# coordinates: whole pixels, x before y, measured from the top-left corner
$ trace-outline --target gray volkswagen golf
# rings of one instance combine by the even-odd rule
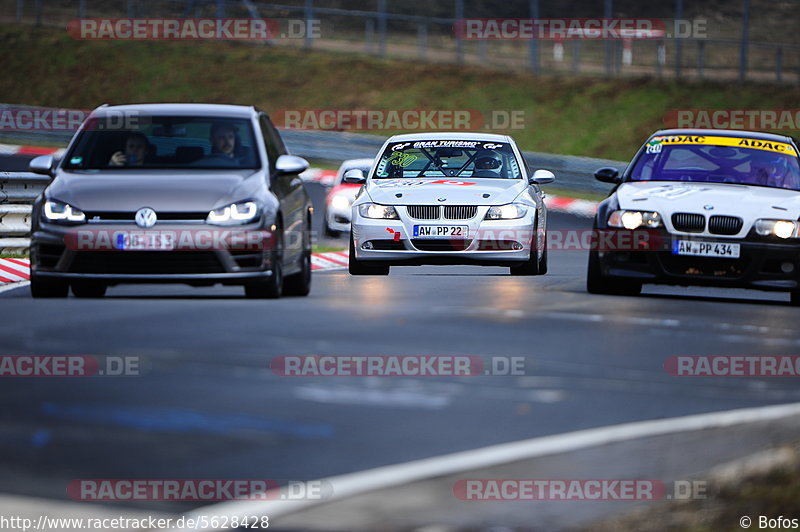
[[[284,295],[308,295],[311,281],[311,201],[298,174],[309,166],[304,159],[288,154],[280,135],[265,113],[253,107],[203,104],[146,104],[119,106],[102,106],[93,111],[73,138],[60,161],[45,155],[30,161],[31,171],[51,176],[53,180],[33,205],[31,246],[31,290],[33,297],[66,297],[70,288],[77,297],[103,297],[108,286],[125,283],[181,283],[198,286],[225,284],[243,285],[247,297],[274,298]]]

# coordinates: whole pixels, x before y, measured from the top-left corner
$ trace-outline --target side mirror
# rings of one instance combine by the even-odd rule
[[[35,158],[30,161],[29,166],[30,171],[37,174],[46,175],[52,177],[55,164],[55,158],[51,155],[43,155]]]
[[[291,155],[280,155],[276,161],[275,166],[276,172],[278,175],[289,174],[298,174],[309,168],[309,162],[300,157]]]
[[[540,185],[543,184],[552,183],[555,179],[554,173],[548,170],[542,169],[537,169],[529,180],[530,184],[536,184]]]
[[[621,180],[619,172],[616,168],[606,167],[597,170],[594,175],[597,180],[603,182],[615,184],[619,184]]]
[[[346,171],[343,177],[343,181],[346,183],[355,184],[362,184],[366,183],[366,178],[364,174],[363,170],[356,168]]]

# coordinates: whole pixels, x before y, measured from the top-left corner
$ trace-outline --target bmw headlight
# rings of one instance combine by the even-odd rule
[[[336,194],[331,199],[331,207],[337,209],[341,210],[348,209],[350,206],[352,201],[349,196],[341,195]]]
[[[79,223],[84,222],[86,218],[84,213],[80,210],[68,204],[56,201],[49,200],[45,202],[43,212],[44,216],[48,221],[55,222]]]
[[[618,210],[612,212],[609,216],[608,221],[608,225],[612,227],[624,228],[630,230],[638,229],[642,227],[647,228],[656,228],[661,227],[662,223],[661,217],[658,212],[646,211]]]
[[[776,236],[783,239],[794,238],[800,238],[800,223],[789,220],[767,219],[758,219],[755,223],[754,227],[757,234],[763,236]]]
[[[362,217],[376,219],[399,219],[396,209],[392,206],[389,206],[371,203],[367,203],[358,206],[359,213]]]
[[[252,201],[245,201],[231,204],[221,208],[211,211],[207,218],[207,223],[218,225],[234,225],[250,223],[258,218],[259,212],[257,204]]]
[[[508,204],[504,205],[490,207],[485,217],[486,220],[501,220],[518,219],[524,217],[527,213],[528,207],[521,204]]]

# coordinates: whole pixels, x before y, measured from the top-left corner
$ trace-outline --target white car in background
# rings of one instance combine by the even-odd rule
[[[356,159],[345,160],[338,169],[337,174],[330,190],[326,196],[324,216],[324,229],[326,236],[335,237],[350,231],[351,213],[352,204],[359,189],[360,184],[345,183],[343,179],[345,172],[354,169],[360,169],[367,175],[373,163],[373,158],[360,158]]]
[[[547,214],[540,185],[555,180],[552,171],[538,170],[532,175],[513,139],[507,136],[475,133],[421,133],[393,136],[383,145],[368,177],[359,168],[345,173],[345,182],[364,185],[353,203],[349,270],[352,275],[387,275],[392,265],[449,264],[468,264],[506,266],[516,275],[538,275],[547,272],[546,233]]]

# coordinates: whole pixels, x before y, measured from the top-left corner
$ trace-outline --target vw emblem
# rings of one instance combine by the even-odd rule
[[[440,202],[443,202],[447,200],[445,199],[447,198],[442,197],[438,198],[439,203]]]
[[[714,209],[714,206],[709,204],[708,205],[704,205],[704,207],[702,207],[706,210],[710,210],[709,211]]]
[[[157,220],[156,212],[152,209],[147,207],[141,209],[136,212],[135,217],[135,221],[138,226],[144,228],[148,228],[152,227],[156,224]]]

